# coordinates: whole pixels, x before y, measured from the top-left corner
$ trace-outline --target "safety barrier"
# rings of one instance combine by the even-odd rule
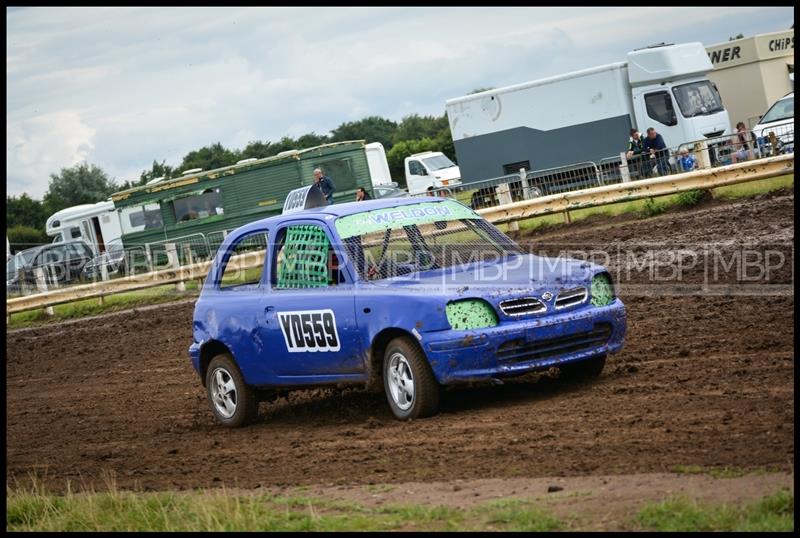
[[[786,154],[717,167],[672,174],[666,176],[590,187],[586,189],[543,195],[490,207],[480,208],[476,211],[492,223],[515,223],[519,220],[549,214],[562,212],[566,214],[572,210],[671,194],[694,189],[707,189],[794,173],[794,152]],[[170,268],[143,274],[130,274],[124,277],[91,284],[58,289],[25,297],[7,299],[7,314],[56,305],[82,299],[105,296],[123,292],[170,284],[176,284],[204,278],[212,262],[206,261],[185,266],[177,264],[177,257],[173,255]],[[495,187],[506,200],[511,198],[511,189],[508,182]],[[601,182],[600,168],[596,167],[596,181]],[[257,267],[257,263],[252,265],[245,264],[242,268]]]
[[[477,212],[493,223],[515,223],[519,220],[554,213],[567,213],[573,210],[672,194],[695,189],[708,189],[794,173],[794,153],[717,167],[636,181],[601,186],[570,193],[555,195],[478,210]]]

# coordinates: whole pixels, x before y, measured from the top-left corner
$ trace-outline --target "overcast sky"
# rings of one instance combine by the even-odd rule
[[[747,35],[788,29],[793,22],[794,8],[578,8],[11,8],[7,10],[7,188],[10,195],[25,192],[38,199],[46,191],[49,175],[83,160],[99,165],[118,181],[135,178],[156,159],[176,166],[187,152],[218,141],[230,148],[243,148],[250,140],[276,140],[309,132],[326,133],[343,122],[375,114],[398,121],[406,114],[443,114],[445,100],[481,87],[499,87],[625,59],[627,51],[658,42],[700,41],[707,45],[721,42],[740,32]]]

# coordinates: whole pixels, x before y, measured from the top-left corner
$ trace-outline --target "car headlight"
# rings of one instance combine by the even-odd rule
[[[606,306],[614,301],[615,297],[614,288],[609,273],[599,273],[593,277],[591,284],[591,304],[594,306]]]
[[[497,314],[493,307],[488,303],[481,299],[465,299],[449,302],[446,307],[446,313],[448,321],[452,329],[457,330],[466,330],[483,328],[496,326],[499,322]]]

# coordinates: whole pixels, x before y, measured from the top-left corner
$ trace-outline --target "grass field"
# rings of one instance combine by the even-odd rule
[[[645,199],[570,211],[570,219],[573,223],[595,215],[611,217],[623,214],[637,214],[644,218],[651,217],[673,208],[689,207],[701,201],[692,191],[659,197],[655,199]],[[794,176],[789,174],[784,176],[711,189],[712,197],[722,199],[730,199],[741,198],[758,195],[793,186]],[[559,213],[519,221],[519,230],[534,230],[564,223],[564,215]],[[507,225],[500,227],[505,230]]]
[[[61,321],[123,310],[137,307],[171,302],[197,296],[197,281],[185,282],[186,292],[176,291],[174,284],[117,294],[105,297],[102,306],[97,298],[81,300],[54,306],[54,316],[48,315],[44,309],[40,309],[12,314],[7,325],[9,329],[21,328],[49,322]]]
[[[174,285],[168,285],[106,297],[102,306],[98,299],[90,299],[54,306],[54,316],[48,316],[43,309],[13,314],[9,317],[7,327],[13,329],[117,311],[140,306],[164,303],[197,296],[197,281],[188,281],[186,285],[186,292],[177,292]],[[611,217],[623,214],[637,214],[643,218],[655,216],[671,209],[690,207],[704,200],[701,191],[690,191],[678,194],[660,197],[655,200],[649,199],[571,211],[570,218],[574,222],[596,215]],[[715,198],[732,199],[753,196],[793,186],[794,175],[784,176],[713,189],[712,194]],[[564,224],[563,215],[555,214],[520,221],[520,231],[543,229],[558,224]],[[501,225],[501,229],[506,230],[508,225]],[[250,274],[246,273],[245,278],[249,278]],[[249,271],[259,271],[256,268]]]
[[[7,531],[222,531],[227,530],[248,531],[489,530],[533,531],[571,530],[580,527],[580,514],[565,518],[556,517],[531,500],[518,499],[490,502],[465,509],[443,506],[397,505],[366,507],[357,503],[313,498],[227,492],[223,489],[217,490],[181,492],[135,492],[119,491],[112,487],[106,493],[69,493],[63,496],[49,495],[37,485],[28,490],[7,488]],[[684,497],[668,498],[661,502],[647,504],[639,511],[631,514],[628,522],[623,525],[626,530],[668,530],[687,531],[708,530],[789,531],[793,529],[794,495],[784,490],[747,505],[703,504]]]
[[[689,531],[793,531],[794,495],[786,491],[782,491],[758,501],[741,507],[723,504],[719,505],[705,505],[683,497],[673,497],[662,502],[647,505],[636,516],[636,524],[645,530],[682,532]]]

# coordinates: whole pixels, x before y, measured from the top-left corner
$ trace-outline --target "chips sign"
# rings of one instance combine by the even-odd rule
[[[282,213],[285,214],[292,213],[316,207],[322,207],[327,205],[327,201],[321,190],[314,185],[303,187],[290,191],[285,200]]]

